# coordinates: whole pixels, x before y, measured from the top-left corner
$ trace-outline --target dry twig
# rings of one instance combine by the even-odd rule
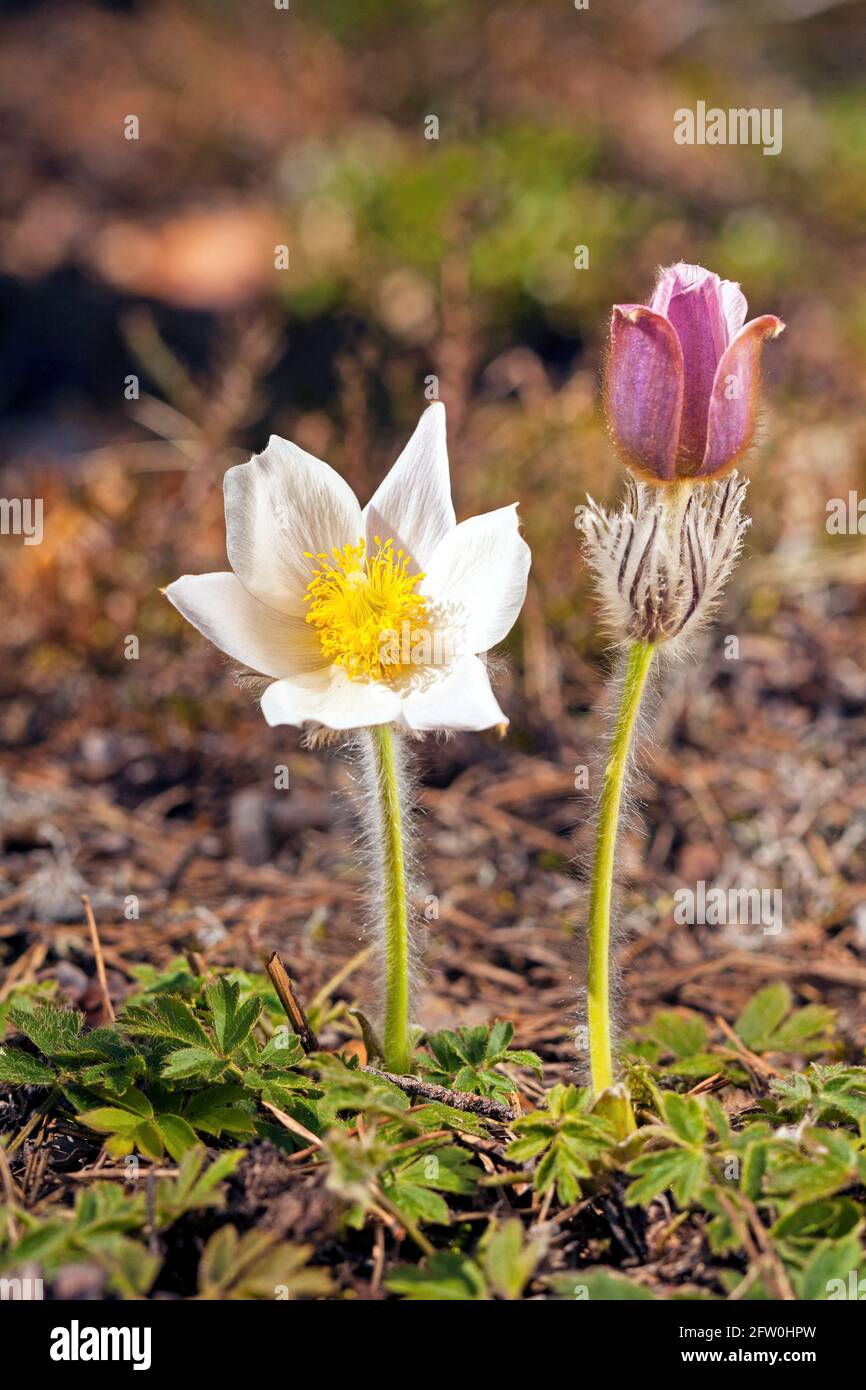
[[[113,1024],[115,1020],[115,1015],[109,994],[103,954],[95,919],[89,897],[82,894],[81,899],[84,908],[94,954],[97,974],[103,1006],[103,1010],[106,1022]]]

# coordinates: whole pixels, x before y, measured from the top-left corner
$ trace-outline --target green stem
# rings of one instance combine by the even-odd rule
[[[395,736],[390,727],[382,725],[371,730],[376,786],[380,810],[383,889],[385,986],[384,1057],[387,1070],[400,1074],[407,1073],[410,1065],[408,1025],[409,991],[409,925],[403,821],[401,809]]]
[[[609,963],[614,866],[620,811],[634,728],[654,650],[653,644],[637,641],[629,649],[620,703],[610,746],[600,801],[590,896],[588,943],[587,990],[590,1058],[593,1089],[598,1094],[612,1086],[614,1081],[611,1038]]]

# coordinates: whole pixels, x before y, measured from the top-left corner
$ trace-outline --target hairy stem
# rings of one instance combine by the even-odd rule
[[[611,916],[616,845],[623,792],[636,720],[654,651],[653,644],[637,641],[629,649],[620,703],[609,749],[600,801],[591,884],[588,938],[587,997],[590,1058],[593,1089],[598,1094],[612,1086],[614,1081],[611,1040],[610,959]]]
[[[395,734],[388,726],[377,726],[370,731],[379,818],[383,896],[385,998],[383,1041],[386,1068],[401,1075],[409,1070],[410,1054],[408,1029],[409,989],[409,924],[406,859]]]

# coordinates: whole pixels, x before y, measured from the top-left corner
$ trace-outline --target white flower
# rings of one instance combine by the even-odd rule
[[[531,553],[518,531],[516,504],[457,524],[450,494],[444,407],[437,402],[425,412],[407,446],[363,512],[351,488],[330,466],[275,435],[251,462],[229,469],[224,479],[228,558],[233,572],[181,577],[164,592],[183,616],[230,657],[274,679],[261,700],[268,724],[311,724],[338,731],[391,723],[416,731],[481,729],[508,723],[493,695],[482,655],[508,634],[524,602]]]

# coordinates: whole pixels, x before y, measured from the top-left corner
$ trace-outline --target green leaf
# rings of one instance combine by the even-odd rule
[[[445,1076],[450,1078],[469,1060],[464,1054],[458,1037],[452,1030],[440,1030],[428,1039],[429,1048]]]
[[[118,1099],[118,1103],[122,1108],[130,1111],[144,1118],[150,1118],[153,1114],[153,1106],[146,1093],[134,1088],[128,1088]]]
[[[833,1301],[850,1297],[851,1284],[856,1289],[864,1253],[858,1236],[852,1235],[838,1241],[824,1241],[817,1246],[808,1261],[799,1280],[799,1295],[803,1300],[818,1301]]]
[[[188,1122],[180,1116],[165,1113],[158,1116],[156,1120],[156,1125],[163,1140],[166,1148],[173,1159],[179,1162],[187,1152],[197,1147],[198,1142],[194,1131]]]
[[[417,1060],[424,1074],[434,1081],[456,1089],[484,1095],[507,1094],[513,1087],[508,1078],[493,1069],[499,1063],[530,1067],[542,1074],[541,1063],[536,1054],[528,1050],[509,1050],[508,1044],[513,1036],[513,1025],[506,1021],[498,1021],[489,1028],[484,1025],[452,1031],[442,1030],[430,1036],[427,1042],[430,1053],[419,1052]]]
[[[52,1069],[44,1062],[19,1049],[11,1048],[0,1048],[0,1082],[16,1085],[51,1086],[55,1081],[55,1075]]]
[[[237,1149],[220,1153],[206,1168],[189,1190],[189,1197],[199,1202],[205,1196],[214,1192],[217,1186],[233,1173],[247,1155],[247,1149]],[[191,1156],[198,1155],[200,1159],[206,1150],[200,1143],[195,1150],[184,1156],[184,1163],[189,1162]],[[183,1171],[189,1173],[191,1168]]]
[[[792,1006],[792,998],[790,988],[784,982],[777,982],[766,987],[757,993],[748,1003],[735,1022],[734,1030],[747,1047],[754,1049],[769,1037],[790,1011]]]
[[[332,1280],[326,1269],[307,1267],[312,1247],[277,1242],[271,1233],[253,1230],[240,1237],[232,1225],[222,1227],[211,1237],[201,1257],[198,1274],[200,1297],[207,1299],[264,1299],[293,1300],[297,1298],[327,1296],[332,1290]]]
[[[142,1224],[145,1218],[144,1196],[129,1198],[120,1185],[110,1182],[100,1182],[79,1189],[76,1195],[74,1213],[75,1233],[88,1241],[97,1236],[134,1230]]]
[[[629,1165],[627,1171],[637,1178],[626,1191],[625,1198],[629,1205],[646,1205],[662,1192],[670,1188],[680,1206],[687,1206],[702,1185],[705,1177],[705,1160],[703,1156],[686,1149],[676,1148],[641,1156]]]
[[[812,1100],[813,1093],[807,1077],[801,1074],[790,1074],[773,1081],[771,1092],[778,1102],[781,1109],[796,1117],[801,1117]]]
[[[457,1146],[451,1145],[428,1150],[399,1170],[400,1182],[409,1181],[443,1192],[466,1193],[473,1191],[479,1175],[479,1171],[468,1154]]]
[[[647,1032],[649,1036],[657,1040],[665,1050],[678,1059],[684,1059],[705,1052],[708,1038],[705,1022],[699,1014],[684,1010],[663,1010],[655,1015]],[[718,1057],[715,1068],[718,1069]]]
[[[484,1062],[486,1057],[489,1029],[484,1023],[470,1027],[461,1027],[458,1032],[463,1052],[470,1064],[477,1066]]]
[[[260,1087],[261,1099],[287,1112],[292,1116],[300,1119],[301,1115],[295,1116],[298,1101],[303,1099],[308,1094],[309,1086],[304,1084],[304,1080],[300,1078],[288,1080],[281,1078],[277,1080],[265,1080]]]
[[[242,1086],[222,1085],[208,1088],[194,1094],[184,1108],[184,1117],[197,1130],[210,1134],[219,1139],[223,1133],[250,1136],[256,1132],[251,1113],[243,1106],[246,1099]]]
[[[539,1077],[543,1076],[543,1065],[540,1058],[535,1052],[525,1049],[508,1050],[501,1059],[511,1065],[520,1066],[530,1068],[537,1073]]]
[[[506,1150],[506,1156],[512,1163],[523,1163],[536,1157],[547,1149],[556,1136],[556,1130],[551,1126],[537,1129],[510,1143]]]
[[[501,1224],[492,1221],[480,1243],[481,1264],[491,1289],[502,1299],[518,1300],[535,1272],[544,1254],[544,1246],[539,1242],[527,1241],[523,1224],[518,1218],[512,1218]]]
[[[38,1225],[19,1240],[12,1253],[10,1264],[16,1267],[33,1262],[49,1266],[54,1255],[68,1246],[68,1222],[57,1220]]]
[[[651,1290],[611,1270],[603,1268],[590,1268],[583,1270],[575,1270],[567,1274],[554,1276],[550,1281],[551,1286],[561,1298],[577,1301],[599,1302],[620,1301],[654,1301],[655,1297]]]
[[[157,1276],[162,1262],[159,1256],[151,1252],[140,1242],[120,1237],[115,1237],[93,1249],[92,1255],[96,1263],[106,1270],[108,1289],[126,1299],[137,1299],[146,1297]]]
[[[866,1067],[837,1065],[818,1065],[813,1063],[804,1074],[785,1076],[774,1081],[771,1090],[773,1099],[779,1112],[801,1120],[809,1111],[817,1118],[834,1122],[847,1121],[857,1126],[862,1132],[866,1132]]]
[[[765,1179],[765,1190],[771,1194],[784,1195],[791,1194],[798,1202],[830,1196],[854,1181],[857,1171],[857,1152],[843,1130],[808,1129],[801,1138],[800,1149],[796,1150],[790,1144],[772,1153]]]
[[[761,1196],[763,1179],[767,1164],[769,1144],[765,1139],[747,1144],[743,1158],[740,1177],[740,1188],[753,1202]]]
[[[546,1193],[551,1186],[555,1187],[558,1200],[562,1206],[571,1206],[581,1196],[580,1178],[591,1176],[591,1167],[584,1159],[569,1152],[558,1138],[537,1165],[535,1173],[534,1184],[537,1192]]]
[[[26,1036],[45,1056],[52,1057],[67,1050],[73,1045],[82,1029],[84,1021],[83,1015],[76,1011],[62,1009],[51,1005],[45,1005],[31,1010],[21,1006],[10,1008],[9,1020],[18,1031]]]
[[[679,1060],[659,1069],[659,1076],[664,1077],[675,1077],[693,1080],[703,1079],[724,1070],[724,1059],[717,1054],[700,1052]]]
[[[262,1010],[262,1000],[255,997],[248,1000],[243,1004],[239,1004],[239,985],[223,977],[206,989],[205,994],[211,1013],[217,1039],[223,1053],[228,1056],[243,1045],[257,1022]]]
[[[778,1240],[783,1239],[813,1242],[818,1238],[837,1239],[850,1234],[859,1226],[863,1219],[863,1212],[860,1206],[849,1197],[805,1202],[788,1210],[771,1227],[771,1236]]]
[[[225,1072],[227,1064],[225,1059],[215,1057],[212,1050],[199,1047],[185,1047],[171,1052],[162,1066],[161,1075],[166,1080],[178,1080],[197,1076],[209,1081],[217,1080]]]
[[[815,1039],[828,1039],[832,1035],[837,1012],[832,1008],[819,1004],[811,1004],[797,1010],[781,1023],[773,1033],[772,1040],[775,1050],[796,1052],[802,1044],[810,1042]]]
[[[179,998],[167,995],[155,996],[147,1005],[127,1006],[120,1021],[122,1028],[135,1036],[145,1036],[182,1043],[214,1052],[213,1042],[186,1003]]]
[[[121,1063],[102,1062],[83,1067],[77,1079],[84,1088],[101,1093],[106,1093],[113,1098],[121,1098],[133,1090],[136,1082],[146,1075],[147,1068],[144,1058],[138,1054],[131,1054]]]
[[[358,1022],[368,1060],[372,1064],[377,1064],[384,1061],[384,1051],[383,1046],[371,1022],[360,1009],[354,1008],[349,1010],[349,1014]]]
[[[431,1101],[412,1112],[412,1121],[422,1129],[434,1129],[446,1127],[460,1133],[469,1134],[486,1138],[490,1136],[485,1122],[480,1117],[461,1111],[440,1102]]]
[[[131,1135],[141,1122],[141,1117],[132,1112],[115,1107],[99,1107],[77,1115],[76,1120],[99,1133]]]
[[[728,1141],[731,1133],[730,1126],[726,1113],[717,1099],[711,1095],[707,1095],[704,1102],[707,1114],[718,1138],[724,1143]]]
[[[411,1301],[480,1301],[488,1298],[484,1277],[478,1266],[467,1256],[452,1251],[438,1251],[419,1266],[403,1265],[397,1267],[385,1281],[386,1288]]]
[[[128,1144],[130,1140],[137,1146],[143,1155],[156,1161],[162,1158],[165,1147],[162,1135],[156,1123],[152,1121],[140,1121],[134,1130],[129,1133],[121,1132],[117,1135],[112,1135],[106,1143],[106,1150],[117,1158],[129,1152]]]
[[[662,1097],[665,1118],[679,1139],[690,1145],[700,1145],[706,1137],[706,1126],[700,1104],[696,1097],[686,1097],[674,1092],[665,1092]]]
[[[95,1028],[72,1039],[66,1044],[61,1044],[54,1053],[56,1057],[73,1062],[112,1063],[122,1064],[135,1056],[135,1050],[129,1043],[122,1039],[115,1028]]]
[[[156,1196],[157,1218],[160,1229],[167,1227],[188,1211],[210,1208],[220,1209],[225,1206],[225,1194],[219,1190],[222,1184],[234,1171],[246,1155],[246,1150],[241,1149],[224,1152],[206,1167],[207,1152],[203,1144],[197,1143],[180,1157],[178,1177],[158,1180]]]
[[[279,1032],[270,1038],[264,1048],[259,1052],[258,1065],[262,1068],[274,1068],[285,1069],[294,1067],[304,1059],[304,1053],[299,1038],[294,1034],[283,1032]]]
[[[392,1185],[388,1190],[388,1194],[396,1209],[415,1223],[421,1223],[447,1225],[450,1219],[450,1211],[444,1199],[435,1192],[426,1187],[413,1183],[400,1180]]]
[[[494,1062],[506,1051],[514,1033],[513,1025],[507,1021],[497,1021],[492,1025],[485,1044],[484,1055],[489,1062]]]
[[[714,1254],[721,1256],[726,1256],[741,1249],[742,1238],[731,1219],[726,1213],[721,1213],[712,1219],[707,1226],[707,1235],[710,1247]]]
[[[153,995],[178,995],[192,997],[200,992],[202,977],[191,973],[189,965],[183,956],[178,955],[172,958],[164,969],[160,970],[145,962],[130,966],[130,972],[142,987],[127,1001],[137,1005]]]
[[[53,1003],[57,988],[56,981],[42,980],[13,985],[6,998],[0,1001],[0,1040],[6,1037],[7,1033],[13,1031],[9,1026],[9,1015],[13,1009],[20,1008],[32,1013],[34,1008]]]
[[[510,1161],[521,1163],[536,1157],[540,1160],[533,1175],[536,1191],[545,1192],[554,1184],[560,1204],[571,1205],[580,1195],[580,1179],[591,1175],[593,1165],[614,1143],[612,1127],[603,1117],[587,1111],[592,1099],[588,1090],[560,1084],[551,1089],[546,1098],[547,1108],[519,1118],[512,1126],[518,1138],[509,1145],[505,1155]]]

